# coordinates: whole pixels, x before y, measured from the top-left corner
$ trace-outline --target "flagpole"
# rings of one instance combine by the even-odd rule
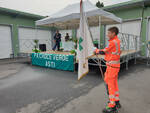
[[[99,49],[100,47],[101,42],[100,44],[101,35],[101,16],[99,16]]]
[[[98,63],[99,67],[102,77],[103,81],[104,81],[104,85],[106,89],[108,95],[108,88],[107,84],[106,84],[104,79],[105,79],[104,73],[102,69],[102,63],[101,65],[102,61],[102,60],[98,58],[98,55],[96,55],[98,59]],[[99,31],[100,29],[99,35],[99,39],[102,39],[101,38],[101,16],[99,16]],[[100,49],[100,45],[99,43],[99,47]],[[100,40],[99,41],[100,44]]]

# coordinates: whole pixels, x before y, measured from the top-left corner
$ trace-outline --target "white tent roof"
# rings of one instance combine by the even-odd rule
[[[47,26],[56,27],[62,29],[77,28],[79,27],[80,13],[80,3],[76,3],[76,4],[69,5],[60,11],[56,13],[49,16],[49,17],[36,21],[36,25],[43,25]],[[87,0],[83,2],[84,8],[85,13],[86,11],[86,16],[88,19],[89,26],[98,26],[99,24],[99,16],[101,16],[101,24],[110,24],[121,23],[122,21],[123,20],[119,18],[114,15],[115,14],[110,13],[98,8],[94,5],[88,0]]]

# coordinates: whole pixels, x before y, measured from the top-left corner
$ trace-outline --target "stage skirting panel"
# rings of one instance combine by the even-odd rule
[[[55,54],[39,53],[31,53],[31,57],[32,65],[35,65],[44,67],[56,69],[61,70],[70,71],[74,71],[74,55],[69,55],[59,54]]]

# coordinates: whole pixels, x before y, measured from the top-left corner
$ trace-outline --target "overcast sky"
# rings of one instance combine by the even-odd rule
[[[46,16],[56,12],[63,8],[69,4],[75,3],[81,1],[79,0],[0,0],[0,7],[3,7],[17,10],[27,12],[36,14]],[[105,7],[107,5],[109,5],[114,4],[122,2],[128,1],[130,0],[100,0],[100,1],[104,2]],[[98,0],[90,0],[93,4],[97,4],[96,3]]]

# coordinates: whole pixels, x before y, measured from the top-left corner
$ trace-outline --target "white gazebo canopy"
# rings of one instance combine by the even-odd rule
[[[76,4],[69,5],[63,9],[54,14],[50,15],[50,16],[40,20],[36,21],[36,25],[41,25],[53,27],[56,27],[60,29],[70,29],[77,28],[79,27],[80,17],[80,3],[76,3]],[[99,22],[104,25],[107,24],[112,24],[121,23],[122,21],[122,19],[115,16],[114,14],[110,13],[98,8],[94,5],[88,0],[87,0],[83,2],[84,8],[85,13],[86,11],[86,18],[87,16],[89,26],[99,26]]]

